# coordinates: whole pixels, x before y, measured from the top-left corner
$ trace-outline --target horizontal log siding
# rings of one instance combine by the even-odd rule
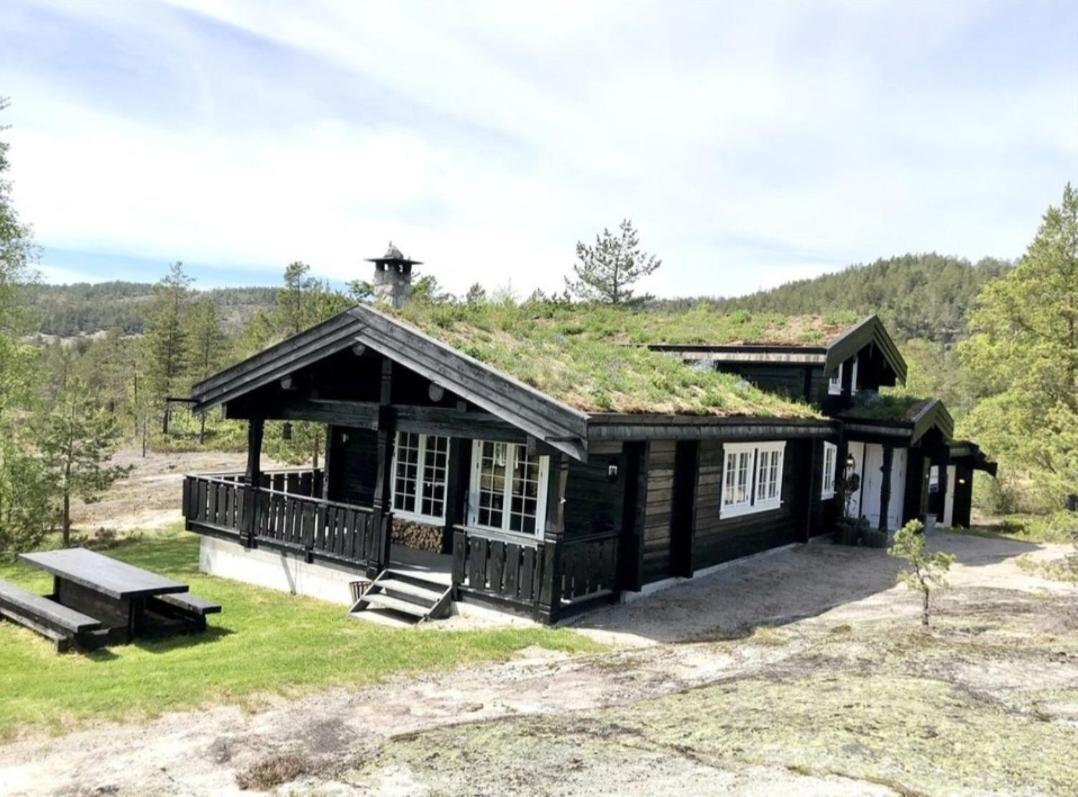
[[[671,573],[671,550],[670,541],[673,489],[673,480],[676,446],[675,441],[653,441],[649,446],[647,461],[647,491],[645,507],[643,564],[643,582],[647,583],[668,577]]]
[[[336,427],[334,431],[334,438],[329,460],[329,498],[334,501],[365,506],[372,505],[377,466],[377,436],[374,430]]]
[[[586,463],[570,460],[566,489],[565,521],[566,525],[565,538],[569,540],[615,530],[622,528],[625,481],[625,462],[620,443],[611,448],[609,453],[592,453]],[[608,477],[608,466],[615,462],[619,471],[618,478],[612,482]]]
[[[812,465],[810,444],[820,445],[817,441],[788,441],[785,452],[782,486],[783,505],[777,509],[720,520],[723,461],[723,445],[717,441],[701,441],[697,494],[697,508],[694,547],[694,565],[699,569],[801,540],[805,522],[805,513]]]

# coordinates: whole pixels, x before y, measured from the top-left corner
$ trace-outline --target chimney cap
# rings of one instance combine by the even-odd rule
[[[422,261],[417,261],[406,258],[396,246],[390,241],[386,252],[382,257],[376,258],[368,258],[366,262],[372,262],[376,264],[392,264],[419,265]]]

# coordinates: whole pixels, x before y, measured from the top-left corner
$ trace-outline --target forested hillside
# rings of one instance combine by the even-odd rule
[[[125,334],[143,333],[147,314],[154,299],[155,287],[152,283],[106,282],[95,284],[82,283],[66,285],[32,284],[23,287],[23,302],[35,320],[38,332],[49,335],[69,336],[106,330],[119,330]],[[207,290],[201,294],[211,300],[225,329],[230,332],[237,332],[261,309],[273,308],[279,290],[275,288],[239,287]]]
[[[867,265],[854,265],[840,272],[789,283],[774,289],[740,297],[717,300],[717,304],[723,308],[798,314],[845,310],[862,314],[877,312],[897,340],[917,339],[948,344],[965,337],[967,316],[974,299],[988,281],[1006,272],[1011,266],[1010,262],[986,257],[974,264],[964,259],[930,253],[926,254],[910,254],[879,260]]]

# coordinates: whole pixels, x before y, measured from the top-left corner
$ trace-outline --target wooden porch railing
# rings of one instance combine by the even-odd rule
[[[183,487],[183,509],[188,528],[235,535],[243,542],[254,545],[265,545],[304,554],[310,562],[317,557],[378,570],[388,563],[388,536],[391,526],[391,513],[378,513],[372,508],[340,503],[265,487],[257,488],[252,502],[247,484],[230,474],[219,476],[187,475]],[[249,523],[245,515],[253,506],[254,516]],[[302,489],[308,487],[300,478],[294,482]]]
[[[473,527],[457,526],[454,530],[453,559],[453,585],[465,596],[470,595],[493,602],[507,604],[555,619],[578,606],[616,594],[618,535],[616,531],[559,541],[560,556],[548,557],[546,549],[554,543]],[[551,607],[540,606],[544,581],[551,580]],[[548,572],[547,562],[555,561],[555,573]]]
[[[260,487],[276,491],[317,498],[323,493],[324,473],[321,468],[315,469],[285,469],[265,471],[260,474]],[[202,477],[213,478],[245,485],[247,478],[244,472],[230,472],[228,473],[214,473],[198,474]]]

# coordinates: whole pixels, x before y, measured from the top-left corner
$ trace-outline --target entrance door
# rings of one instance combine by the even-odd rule
[[[845,475],[849,476],[856,473],[863,482],[864,475],[865,447],[863,442],[851,441],[848,444],[848,455],[852,460],[852,466]],[[849,518],[859,518],[861,503],[861,485],[848,496],[847,506],[843,508]]]
[[[892,530],[900,528],[904,503],[908,452],[907,448],[895,448],[893,453],[890,496],[888,510],[888,529]]]
[[[861,508],[861,516],[867,520],[871,528],[878,528],[880,512],[880,493],[882,482],[883,446],[878,444],[866,444],[864,466],[862,473]]]
[[[956,476],[956,467],[953,465],[947,465],[947,475],[945,487],[946,491],[944,501],[943,524],[949,527],[953,525],[954,496],[954,487],[957,483]]]

